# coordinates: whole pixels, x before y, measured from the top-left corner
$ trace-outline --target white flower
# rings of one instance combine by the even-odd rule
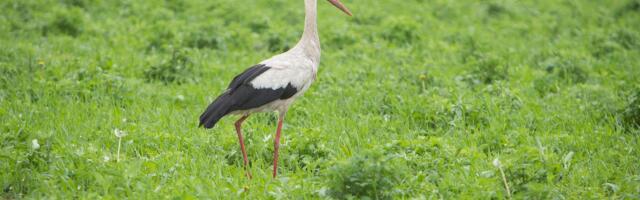
[[[496,157],[493,161],[493,165],[496,167],[500,168],[501,166],[500,160],[497,158]]]
[[[35,149],[39,149],[40,147],[40,146],[37,139],[33,139],[32,142],[32,148]]]
[[[267,134],[263,139],[263,142],[269,141],[271,138],[271,134]]]
[[[186,100],[184,99],[186,98],[182,95],[177,95],[177,100],[182,101]]]
[[[123,131],[116,128],[115,130],[114,128],[114,133],[116,137],[120,138],[126,136],[127,134],[127,133]]]
[[[108,162],[110,159],[110,157],[109,156],[105,156],[103,157],[104,161],[104,162]]]

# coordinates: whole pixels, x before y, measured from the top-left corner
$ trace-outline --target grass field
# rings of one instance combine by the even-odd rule
[[[0,8],[0,198],[104,199],[188,199],[201,198],[290,199],[343,198],[367,199],[525,199],[640,199],[640,0],[457,0],[357,1],[343,0],[356,16],[348,18],[323,0],[319,1],[319,28],[324,51],[317,81],[291,108],[284,126],[278,179],[270,178],[276,118],[274,114],[253,115],[244,126],[253,180],[244,177],[242,158],[233,127],[234,117],[224,119],[212,130],[197,129],[198,116],[236,74],[258,62],[291,47],[302,33],[303,0],[113,0],[2,0]],[[119,158],[117,130],[124,130]],[[501,168],[511,193],[505,189]]]

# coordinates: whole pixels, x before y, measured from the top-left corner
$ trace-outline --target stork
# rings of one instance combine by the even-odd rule
[[[235,123],[235,128],[243,155],[244,165],[248,177],[251,178],[251,174],[248,170],[248,160],[241,129],[243,123],[252,113],[278,111],[278,121],[274,144],[273,169],[273,179],[277,174],[278,155],[282,125],[286,114],[291,104],[307,90],[315,79],[320,60],[321,51],[317,25],[317,0],[305,0],[305,17],[304,30],[301,38],[295,46],[286,52],[272,57],[249,68],[235,77],[224,92],[211,103],[200,117],[200,126],[210,129],[223,117],[229,115],[239,115],[240,117]],[[327,0],[333,5],[348,15],[353,15],[339,0]]]

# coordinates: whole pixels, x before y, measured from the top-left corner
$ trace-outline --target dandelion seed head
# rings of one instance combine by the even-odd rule
[[[501,167],[501,163],[499,159],[497,158],[496,157],[493,161],[493,165],[496,167],[500,168]]]
[[[114,128],[114,133],[116,137],[120,138],[126,136],[127,134],[127,133],[123,131],[116,128],[115,130]]]
[[[40,146],[37,139],[33,139],[32,142],[32,148],[35,149],[39,149],[40,147]]]

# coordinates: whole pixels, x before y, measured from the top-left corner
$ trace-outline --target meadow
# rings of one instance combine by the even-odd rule
[[[355,15],[349,18],[324,1],[319,1],[319,28],[324,51],[316,83],[291,107],[284,124],[278,178],[270,178],[276,114],[253,115],[243,126],[253,180],[245,177],[241,154],[233,126],[236,117],[225,117],[212,131],[198,128],[198,116],[238,72],[294,45],[303,31],[303,0],[1,0],[0,7],[0,198],[8,199],[446,199],[640,199],[640,0],[409,0],[403,1],[381,0],[364,1],[342,0]]]

